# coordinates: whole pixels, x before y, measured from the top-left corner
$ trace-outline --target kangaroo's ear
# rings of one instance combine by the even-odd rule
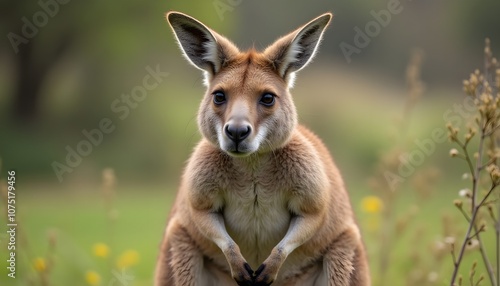
[[[228,40],[210,29],[202,23],[191,17],[182,13],[172,11],[167,13],[166,17],[173,31],[181,49],[186,58],[196,67],[207,72],[209,77],[220,71],[224,64],[239,53],[238,48]]]
[[[264,53],[272,62],[279,75],[287,81],[289,86],[293,86],[294,76],[295,73],[304,67],[311,61],[315,54],[322,38],[323,33],[333,17],[331,13],[325,13],[287,35],[279,39],[265,50]]]

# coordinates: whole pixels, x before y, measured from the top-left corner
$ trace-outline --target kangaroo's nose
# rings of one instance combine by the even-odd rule
[[[251,133],[251,129],[249,125],[229,124],[225,126],[225,132],[228,138],[232,140],[233,142],[238,143],[244,140]]]

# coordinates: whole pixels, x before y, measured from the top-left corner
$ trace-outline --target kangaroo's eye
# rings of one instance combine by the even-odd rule
[[[217,91],[213,93],[213,100],[214,104],[219,105],[221,105],[225,103],[226,102],[226,98],[225,94],[221,91]]]
[[[260,102],[261,104],[269,107],[274,105],[275,101],[275,95],[270,93],[267,93],[263,94],[260,100]]]

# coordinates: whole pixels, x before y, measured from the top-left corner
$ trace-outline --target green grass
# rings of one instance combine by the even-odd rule
[[[97,271],[102,277],[102,285],[107,285],[112,277],[109,264],[114,265],[116,257],[122,252],[129,249],[136,250],[140,256],[138,264],[132,267],[130,272],[135,276],[132,285],[151,285],[159,244],[162,237],[168,212],[173,200],[174,188],[159,186],[128,186],[117,189],[115,208],[119,213],[113,228],[109,226],[103,201],[98,187],[79,191],[55,188],[51,191],[38,192],[25,185],[26,190],[19,189],[17,200],[20,239],[18,239],[18,276],[14,281],[3,274],[0,278],[0,285],[28,285],[28,278],[36,278],[36,274],[31,265],[31,259],[45,256],[48,250],[48,235],[51,231],[57,234],[54,265],[50,278],[54,285],[86,285],[84,277],[86,271],[91,270]],[[443,229],[441,217],[443,213],[450,213],[456,223],[455,228],[465,229],[465,224],[453,207],[451,202],[456,195],[452,192],[445,192],[446,186],[429,200],[422,202],[410,191],[402,192],[395,210],[394,222],[413,207],[418,209],[414,218],[410,220],[404,233],[392,235],[391,256],[391,264],[384,282],[377,285],[406,285],[407,275],[427,275],[430,269],[437,271],[440,280],[435,285],[445,285],[451,273],[451,257],[447,254],[442,262],[436,262],[431,246],[434,241],[442,238]],[[361,198],[367,194],[362,186],[348,182],[350,186],[353,205],[362,229],[369,256],[374,279],[379,280],[377,272],[380,256],[379,249],[380,235],[369,230],[370,215],[362,212],[359,205]],[[107,243],[111,249],[111,261],[105,261],[92,255],[92,245],[98,242]],[[480,260],[479,256],[472,254],[467,257],[461,272],[465,275],[468,271],[472,260]],[[485,235],[487,246],[493,251],[493,238]],[[4,258],[6,248],[3,244],[0,252]]]
[[[52,285],[86,285],[84,277],[86,271],[93,270],[99,272],[102,278],[102,285],[108,285],[111,274],[108,263],[115,264],[116,257],[122,252],[129,249],[136,250],[140,256],[138,264],[130,269],[135,277],[132,285],[151,285],[151,280],[159,245],[161,240],[168,212],[172,202],[172,193],[166,188],[162,192],[138,187],[117,194],[115,208],[118,212],[118,217],[111,228],[107,219],[103,201],[98,191],[94,190],[89,190],[83,193],[76,193],[66,190],[56,190],[52,192],[20,192],[17,199],[19,227],[18,234],[27,241],[17,241],[19,250],[18,255],[18,277],[14,281],[4,275],[0,279],[0,285],[26,285],[26,278],[35,274],[30,265],[33,257],[44,257],[48,250],[49,233],[54,232],[57,238],[55,253],[55,261],[51,275]],[[92,255],[92,245],[102,241],[111,247],[111,256],[105,261]],[[2,246],[2,258],[7,247]]]

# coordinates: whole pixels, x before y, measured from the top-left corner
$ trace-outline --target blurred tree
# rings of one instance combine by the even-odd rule
[[[143,73],[145,66],[159,63],[157,55],[165,53],[165,45],[168,39],[165,35],[168,31],[166,22],[162,15],[169,10],[178,10],[187,12],[196,11],[195,15],[214,23],[217,28],[225,24],[216,12],[215,2],[207,1],[199,2],[194,10],[192,3],[176,2],[163,3],[159,1],[146,3],[138,1],[126,0],[118,2],[55,0],[41,0],[35,1],[19,0],[17,1],[1,1],[0,6],[0,31],[5,37],[5,46],[0,51],[13,59],[13,75],[11,102],[12,106],[10,109],[15,120],[26,122],[32,122],[39,119],[41,97],[52,92],[53,86],[43,87],[49,76],[64,59],[74,64],[71,68],[81,69],[78,90],[71,91],[79,98],[78,108],[73,115],[73,122],[82,122],[81,119],[89,119],[89,109],[94,111],[95,116],[99,116],[95,108],[98,101],[108,101],[104,95],[115,96],[123,92],[123,76],[136,78],[137,73]],[[229,22],[234,16],[234,6],[224,12],[223,18]],[[96,106],[103,110],[108,108],[107,104]],[[58,85],[64,84],[60,79],[52,83]]]
[[[64,26],[63,32],[52,38],[50,42],[42,44],[40,40],[36,37],[58,12],[61,4],[55,0],[37,3],[30,1],[5,1],[0,4],[0,10],[3,12],[0,21],[2,27],[9,43],[10,53],[14,55],[15,72],[14,95],[13,106],[12,111],[15,119],[25,122],[29,122],[35,120],[37,116],[42,85],[48,73],[70,47],[72,42],[72,36],[74,33],[74,26],[70,24]]]
[[[499,15],[500,7],[500,1],[494,0],[484,0],[482,1],[467,1],[458,6],[454,14],[455,18],[453,22],[456,32],[462,37],[462,43],[473,50],[477,50],[477,48],[482,48],[485,38],[489,37],[494,47],[500,42],[500,19]]]

